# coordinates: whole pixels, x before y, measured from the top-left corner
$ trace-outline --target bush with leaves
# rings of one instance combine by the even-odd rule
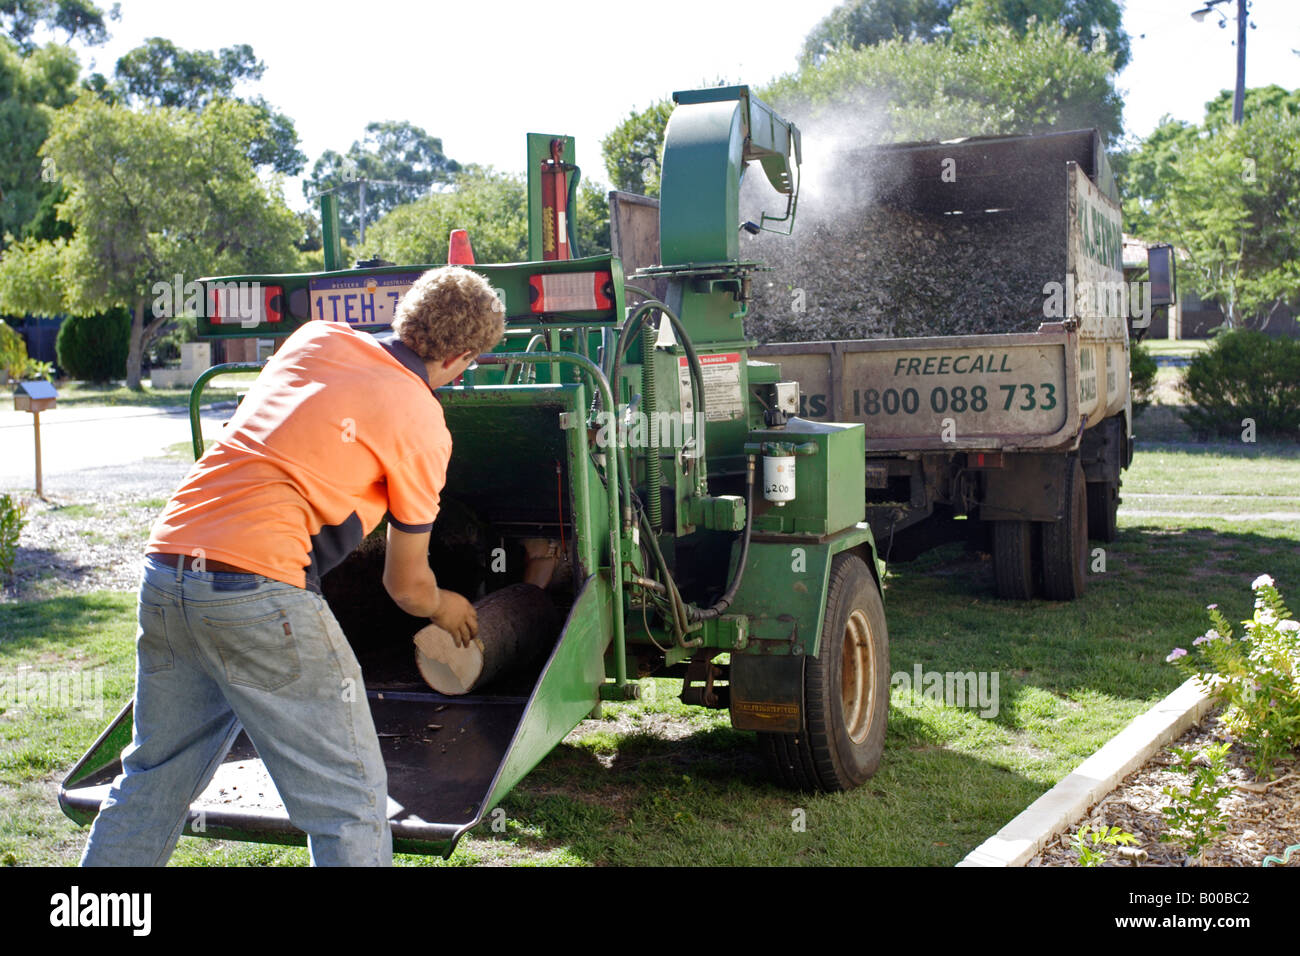
[[[100,315],[68,317],[61,325],[56,340],[56,351],[59,366],[65,374],[74,379],[96,382],[105,382],[125,377],[131,330],[131,315],[125,308],[116,308]]]
[[[1226,728],[1253,752],[1248,764],[1259,777],[1272,777],[1276,762],[1300,745],[1300,623],[1293,619],[1269,575],[1260,575],[1252,584],[1256,604],[1252,619],[1243,622],[1244,634],[1238,639],[1216,604],[1207,606],[1213,627],[1192,641],[1193,651],[1175,647],[1167,659],[1198,678],[1228,704],[1223,719]]]
[[[18,500],[8,494],[0,494],[0,575],[9,576],[12,572],[20,535],[25,523],[25,506]]]
[[[19,333],[5,322],[0,319],[0,383],[9,379],[19,380],[23,378],[29,361],[25,343]]]
[[[1219,778],[1227,773],[1226,756],[1231,746],[1227,741],[1205,747],[1202,752],[1176,747],[1170,748],[1178,763],[1177,769],[1190,779],[1186,793],[1176,786],[1165,786],[1162,791],[1172,802],[1161,810],[1170,828],[1159,836],[1160,841],[1178,843],[1201,865],[1205,863],[1205,852],[1227,829],[1220,801],[1231,794],[1235,788],[1232,784],[1218,785]]]
[[[1131,387],[1133,412],[1135,417],[1151,405],[1154,395],[1158,365],[1148,349],[1140,343],[1133,345],[1130,352]]]
[[[1208,348],[1192,359],[1180,388],[1189,402],[1182,412],[1183,419],[1199,434],[1236,434],[1241,431],[1243,418],[1253,419],[1257,434],[1294,439],[1300,438],[1300,341],[1273,337],[1255,330],[1232,330],[1219,333]]]

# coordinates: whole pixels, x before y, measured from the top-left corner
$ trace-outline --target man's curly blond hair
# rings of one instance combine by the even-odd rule
[[[435,361],[461,355],[468,350],[476,354],[490,351],[504,336],[504,307],[487,281],[477,273],[459,266],[444,266],[424,272],[398,303],[392,328],[399,339],[425,361]]]

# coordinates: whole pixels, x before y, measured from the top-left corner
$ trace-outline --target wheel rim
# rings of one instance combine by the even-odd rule
[[[850,740],[855,744],[863,744],[869,733],[875,698],[877,693],[870,627],[865,613],[860,609],[853,609],[846,624],[842,652],[842,703],[846,729]]]

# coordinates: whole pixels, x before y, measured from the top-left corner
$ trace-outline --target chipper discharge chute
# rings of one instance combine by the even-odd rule
[[[798,419],[799,393],[773,363],[750,361],[743,324],[756,264],[739,257],[739,232],[793,227],[800,133],[740,86],[679,93],[666,133],[657,252],[628,283],[618,256],[574,257],[572,139],[529,135],[529,263],[469,266],[488,278],[506,308],[507,341],[438,396],[455,443],[429,556],[440,585],[496,607],[480,619],[506,621],[514,661],[491,660],[492,674],[462,694],[437,692],[423,679],[414,639],[429,621],[406,616],[382,592],[382,528],[323,580],[323,592],[358,656],[389,773],[390,815],[396,851],[445,854],[602,700],[636,700],[642,676],[680,677],[685,703],[729,709],[734,727],[758,731],[761,752],[777,780],[802,789],[851,790],[873,773],[883,750],[888,698],[888,644],[875,547],[864,517],[863,426]],[[324,197],[326,272],[306,275],[242,276],[211,280],[207,336],[283,335],[311,319],[386,329],[399,297],[428,266],[398,266],[376,260],[341,269],[332,197]],[[242,735],[191,810],[187,834],[268,842],[303,843],[249,741]],[[64,811],[82,823],[94,819],[132,733],[128,706],[72,770],[59,793]],[[738,187],[747,167],[762,172],[785,212],[741,224]],[[538,554],[555,559],[544,597],[520,583]],[[260,290],[242,310],[229,290],[254,281]],[[208,377],[243,366],[217,366],[194,386],[193,411]]]

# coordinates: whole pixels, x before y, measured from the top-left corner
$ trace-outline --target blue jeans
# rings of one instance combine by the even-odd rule
[[[133,742],[122,753],[123,773],[117,777],[92,827],[81,865],[144,866],[165,864],[176,846],[192,802],[207,786],[242,727],[252,740],[287,808],[291,823],[306,833],[313,865],[391,865],[392,846],[387,811],[387,776],[357,659],[324,599],[316,593],[257,575],[179,570],[147,556],[139,597]]]

